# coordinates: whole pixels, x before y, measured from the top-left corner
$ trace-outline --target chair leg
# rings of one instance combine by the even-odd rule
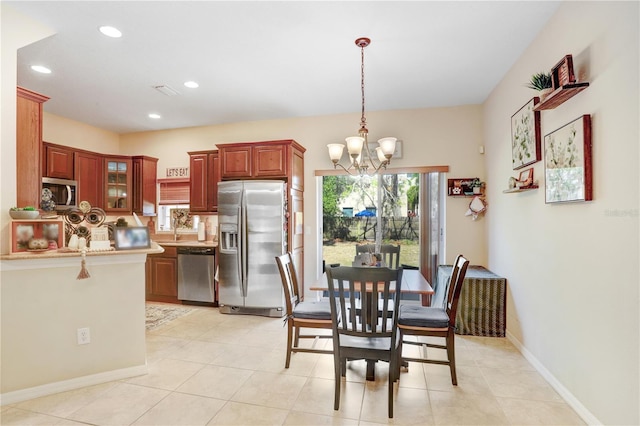
[[[447,343],[446,342],[450,369],[451,372],[452,384],[457,387],[457,380],[455,358],[454,333],[453,329],[450,329],[446,337]]]
[[[389,418],[393,418],[393,398],[394,384],[393,375],[394,373],[390,370],[389,374],[388,393],[388,416]],[[390,362],[390,368],[392,367]]]
[[[287,321],[288,330],[287,343],[287,352],[286,357],[285,368],[289,368],[290,365],[290,361],[292,350],[293,331],[293,327],[292,318]],[[298,327],[295,328],[298,329]]]
[[[294,344],[295,342],[295,347],[298,347],[299,345],[300,327],[296,327],[295,330],[295,337]]]
[[[339,410],[340,399],[341,377],[342,361],[338,355],[334,355],[334,378],[335,382],[334,397],[334,410]]]

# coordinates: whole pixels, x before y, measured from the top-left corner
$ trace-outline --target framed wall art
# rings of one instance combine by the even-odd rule
[[[539,103],[539,97],[534,97],[517,112],[511,118],[512,158],[512,165],[514,171],[541,160],[540,111],[534,111],[534,106]]]
[[[592,181],[591,128],[590,115],[584,115],[546,135],[544,139],[545,171],[545,203],[589,201],[592,200]]]

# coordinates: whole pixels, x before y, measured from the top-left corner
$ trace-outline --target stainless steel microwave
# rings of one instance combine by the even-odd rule
[[[77,181],[73,180],[62,179],[43,177],[42,180],[42,189],[47,188],[51,191],[56,207],[56,211],[63,211],[72,207],[77,207]]]

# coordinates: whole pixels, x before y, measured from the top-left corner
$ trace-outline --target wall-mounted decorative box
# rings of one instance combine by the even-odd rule
[[[461,197],[473,195],[473,190],[472,183],[478,178],[453,178],[447,180],[448,186],[448,195],[451,196],[461,196]]]
[[[551,73],[552,75],[552,84],[554,90],[559,88],[568,84],[575,83],[576,80],[574,72],[573,65],[572,55],[569,54],[564,56],[552,69]]]
[[[39,253],[64,247],[65,235],[64,220],[13,220],[11,223],[11,242],[10,253],[21,253],[30,252]]]

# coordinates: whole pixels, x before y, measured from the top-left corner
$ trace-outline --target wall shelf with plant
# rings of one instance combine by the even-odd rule
[[[585,89],[589,86],[589,82],[576,82],[576,78],[574,72],[572,55],[569,54],[564,56],[552,69],[550,73],[542,73],[534,74],[527,86],[540,91],[540,103],[535,105],[534,111],[554,109]]]
[[[475,178],[456,178],[448,179],[448,195],[454,197],[472,197],[484,194],[485,182],[482,182],[479,178]]]

